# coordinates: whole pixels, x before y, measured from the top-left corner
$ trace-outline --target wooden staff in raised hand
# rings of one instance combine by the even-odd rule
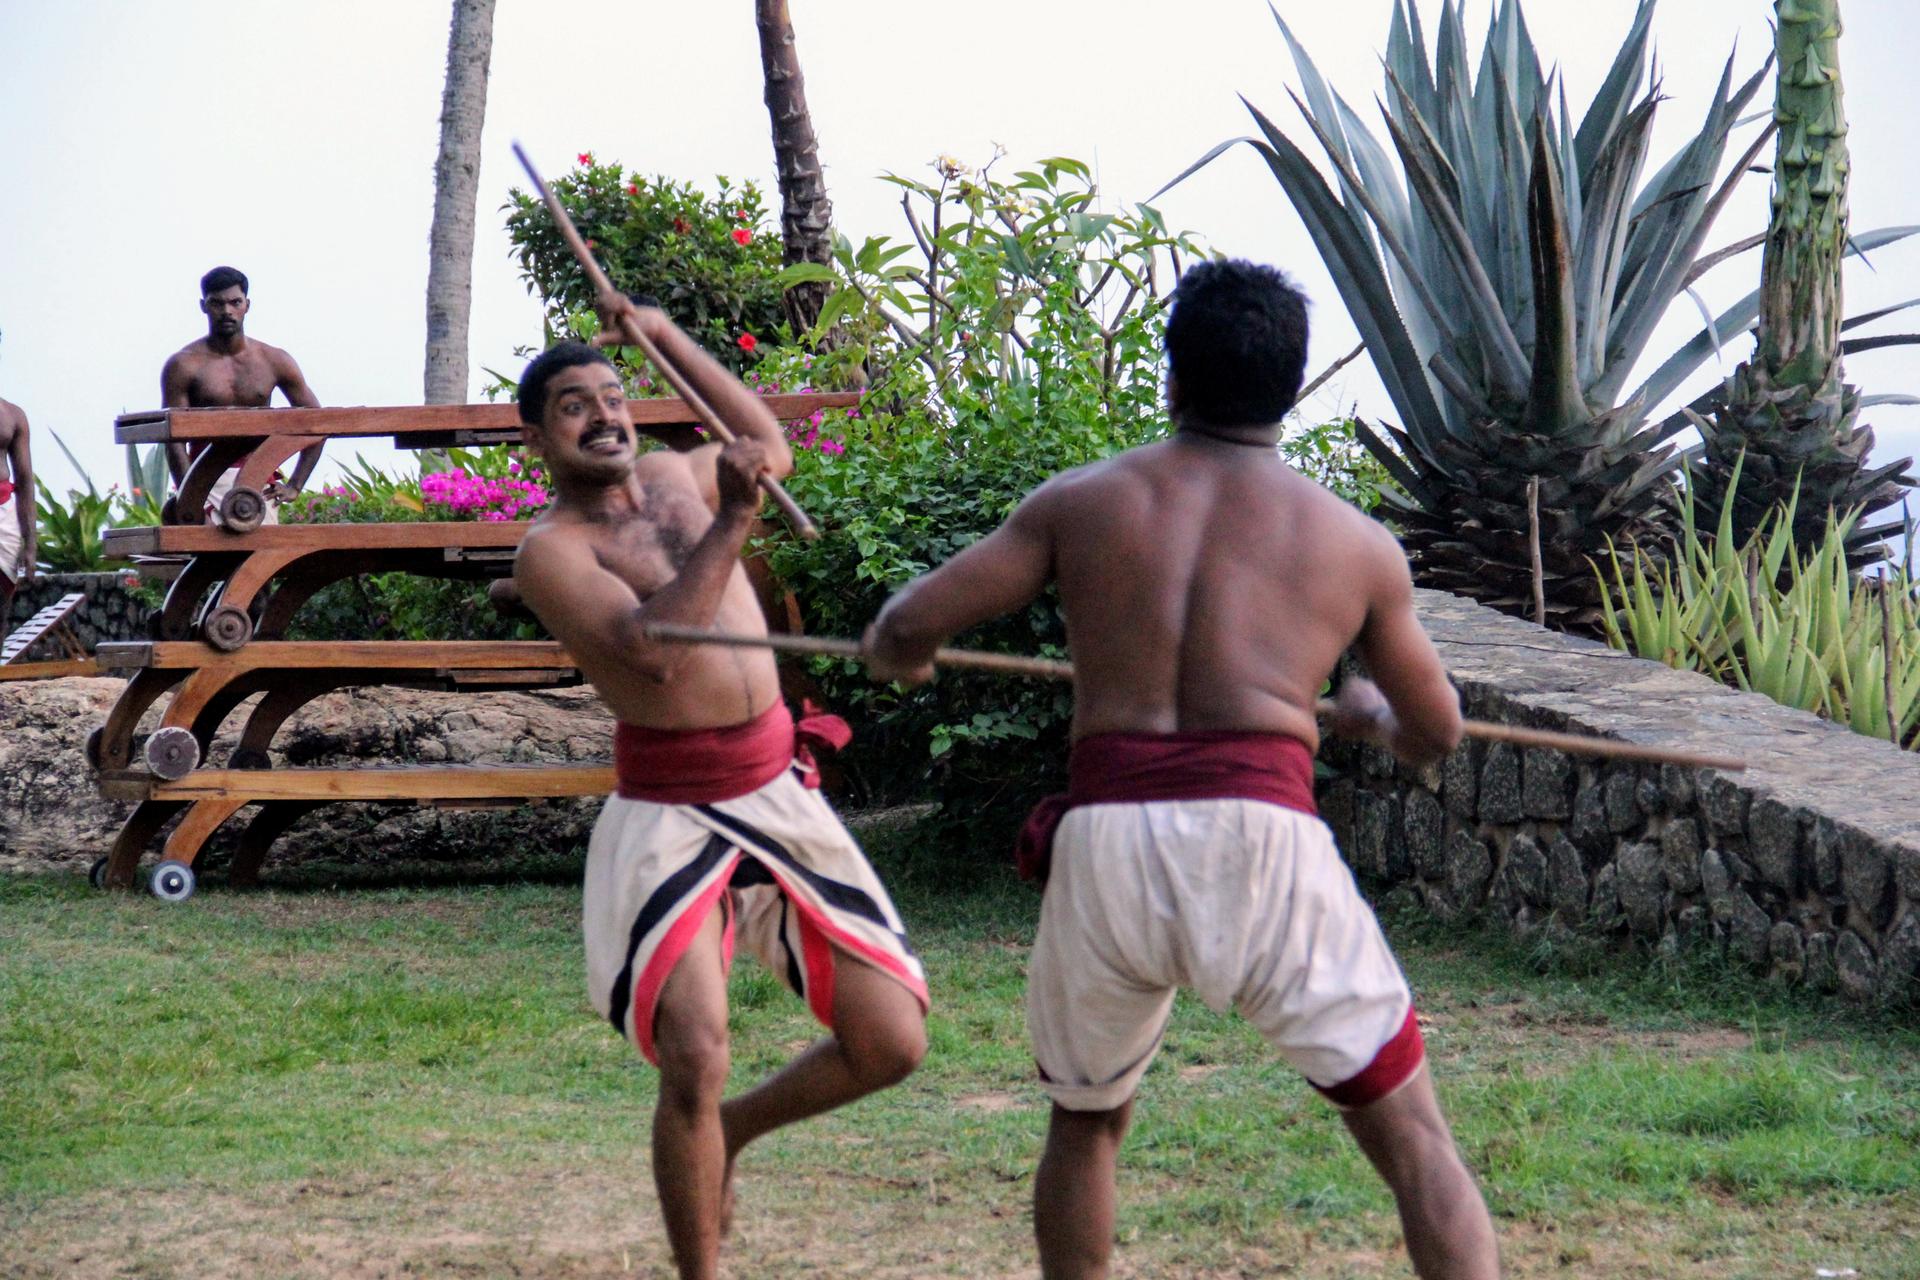
[[[1465,720],[1465,737],[1561,751],[1573,755],[1743,772],[1747,765],[1744,759],[1641,745],[1588,735],[1542,730],[1475,720]],[[644,629],[650,638],[673,642],[770,649],[797,654],[838,657],[864,662],[870,655],[860,642],[848,639],[777,634],[754,636],[672,624],[651,624]],[[933,658],[936,666],[1031,678],[1071,680],[1074,674],[1071,662],[948,647],[939,649]],[[1349,711],[1333,699],[1319,699],[1316,709],[1320,715],[1334,717]]]
[[[632,319],[632,304],[613,285],[593,255],[568,214],[539,173],[524,149],[516,140],[511,146],[595,291],[602,314],[614,316],[623,345],[636,346],[711,433],[724,444],[733,442],[735,435]],[[818,529],[776,479],[762,475],[760,483],[788,519],[797,534],[804,540],[818,539]]]

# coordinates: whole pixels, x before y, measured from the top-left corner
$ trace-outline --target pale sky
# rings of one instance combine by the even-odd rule
[[[251,335],[290,349],[324,404],[419,404],[429,226],[449,0],[169,0],[5,0],[0,3],[0,305],[0,393],[27,409],[40,440],[36,462],[57,489],[79,482],[46,433],[58,430],[103,487],[125,474],[110,428],[116,413],[156,406],[162,361],[206,329],[197,307],[199,274],[224,262],[252,277]],[[1139,201],[1218,141],[1250,131],[1240,92],[1315,151],[1284,91],[1299,82],[1263,0],[972,1],[963,7],[882,0],[792,0],[799,48],[839,226],[853,238],[905,232],[885,170],[924,175],[939,152],[979,163],[1000,143],[1013,164],[1064,153],[1094,162],[1109,201]],[[498,0],[481,185],[471,350],[476,399],[486,365],[518,374],[513,347],[539,341],[539,310],[511,262],[499,208],[520,177],[507,146],[517,136],[549,171],[562,171],[578,152],[708,186],[716,173],[758,180],[778,208],[750,1],[683,3]],[[1842,54],[1852,135],[1854,229],[1920,221],[1920,181],[1910,157],[1920,89],[1911,64],[1920,24],[1913,0],[1849,0]],[[1258,157],[1245,149],[1226,157],[1158,202],[1170,220],[1225,251],[1287,266],[1315,299],[1314,370],[1354,345],[1353,330],[1293,211]],[[1664,0],[1654,26],[1667,95],[1652,156],[1657,164],[1697,128],[1721,65],[1738,40],[1738,70],[1750,74],[1770,45],[1768,0]],[[1329,80],[1371,120],[1392,0],[1279,3]],[[1527,13],[1543,58],[1564,68],[1576,115],[1594,90],[1631,18],[1633,0],[1534,0]],[[1920,237],[1850,269],[1848,303],[1852,312],[1920,295]],[[1856,358],[1848,375],[1867,391],[1920,391],[1920,354],[1904,350]],[[1372,374],[1354,365],[1308,408],[1318,417],[1355,403],[1372,418],[1393,415]],[[1757,177],[1720,219],[1713,248],[1763,227],[1766,180]],[[1883,457],[1920,453],[1920,409],[1874,409]],[[1719,269],[1702,287],[1717,312],[1758,282],[1757,252]],[[1684,298],[1649,351],[1654,363],[1701,327]],[[1738,337],[1674,399],[1690,398],[1749,352]],[[1483,29],[1491,0],[1468,0],[1469,28]],[[1876,331],[1920,331],[1920,309]],[[375,461],[392,462],[391,449],[359,445]],[[1431,33],[1439,2],[1422,0]]]

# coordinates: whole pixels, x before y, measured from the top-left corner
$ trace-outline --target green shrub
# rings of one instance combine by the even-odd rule
[[[764,229],[764,205],[757,186],[720,177],[711,198],[692,185],[630,173],[617,164],[601,164],[583,152],[577,168],[550,181],[550,186],[619,290],[653,295],[668,314],[711,353],[737,371],[752,364],[756,345],[775,336],[783,323],[780,237]],[[545,207],[534,194],[513,190],[506,224],[513,252],[530,287],[538,292],[546,307],[547,337],[576,332],[575,316],[593,307],[593,291]]]

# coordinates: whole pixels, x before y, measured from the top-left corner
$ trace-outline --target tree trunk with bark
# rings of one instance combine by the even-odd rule
[[[426,404],[464,403],[468,394],[471,287],[479,172],[492,40],[494,0],[454,0],[435,177],[435,201],[430,237],[430,265],[427,289],[427,331],[424,386]]]
[[[789,265],[800,262],[831,263],[832,207],[828,198],[808,106],[787,0],[755,0],[756,18],[781,201],[784,262]],[[802,284],[786,291],[783,300],[789,321],[798,335],[811,327],[819,316],[831,288],[823,282]]]

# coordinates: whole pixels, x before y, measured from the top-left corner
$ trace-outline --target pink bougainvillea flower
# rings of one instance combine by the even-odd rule
[[[690,230],[690,226],[683,217],[676,216],[673,221],[673,228],[676,233],[685,234]]]
[[[731,237],[737,245],[745,246],[750,243],[753,234],[746,228],[736,228],[731,233]]]
[[[741,350],[751,353],[757,348],[757,339],[750,333],[742,333],[736,341]]]
[[[577,161],[580,166],[591,166],[593,163],[593,156],[591,152],[585,152],[577,154]]]

